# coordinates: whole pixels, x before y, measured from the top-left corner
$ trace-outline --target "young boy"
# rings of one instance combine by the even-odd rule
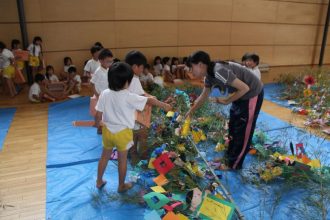
[[[258,67],[259,63],[259,59],[260,60],[258,55],[254,53],[247,53],[249,54],[245,54],[245,58],[244,63],[245,61],[245,66],[250,69],[251,72],[260,80],[261,80],[261,73]],[[242,59],[243,61],[243,58]]]
[[[84,76],[89,78],[95,73],[96,69],[100,66],[100,62],[99,62],[98,58],[101,48],[97,46],[93,46],[90,50],[90,51],[92,55],[92,59],[88,60],[84,68]]]
[[[98,59],[100,63],[100,65],[95,72],[92,77],[91,82],[91,86],[96,100],[95,104],[96,103],[98,99],[101,92],[108,88],[108,70],[111,65],[113,62],[113,55],[111,51],[107,49],[103,49],[100,53]],[[97,134],[101,134],[102,130],[98,128]],[[95,109],[95,106],[91,106],[91,108]]]
[[[34,103],[42,102],[47,100],[54,101],[55,101],[55,97],[53,95],[46,91],[44,84],[45,84],[45,79],[44,75],[40,74],[36,74],[35,77],[35,81],[33,84],[30,88],[28,96],[29,100]]]
[[[66,95],[73,94],[79,94],[81,90],[81,79],[79,75],[77,73],[76,67],[72,66],[68,68],[68,75],[67,88],[65,92]]]
[[[133,144],[133,136],[132,129],[134,128],[135,120],[135,110],[143,110],[146,104],[153,105],[160,107],[167,111],[171,110],[171,106],[165,103],[161,102],[154,98],[149,97],[149,98],[129,92],[128,88],[132,81],[134,75],[130,66],[121,62],[113,64],[108,73],[108,77],[109,89],[104,90],[101,94],[98,102],[96,106],[97,113],[96,114],[96,124],[99,128],[101,118],[104,125],[102,129],[102,136],[104,148],[98,164],[98,169],[96,185],[97,189],[102,189],[106,183],[103,179],[103,175],[112,153],[112,148],[117,146],[118,154],[118,167],[119,179],[118,192],[121,193],[127,191],[132,187],[132,183],[125,183],[126,172],[127,168],[127,155],[129,148],[131,148]]]
[[[154,82],[153,76],[150,72],[150,65],[148,64],[147,63],[144,67],[143,73],[141,74],[139,78],[142,85],[143,89],[149,89],[151,85],[155,83]]]
[[[130,85],[128,89],[129,91],[138,95],[143,95],[143,96],[147,95],[143,89],[140,81],[139,77],[142,73],[146,64],[147,64],[147,60],[145,56],[141,52],[132,50],[128,53],[125,58],[125,62],[130,65],[133,71],[134,76]],[[134,126],[133,133],[134,146],[130,149],[129,153],[131,158],[131,162],[134,166],[139,160],[139,156],[141,160],[142,159],[148,159],[146,144],[147,138],[147,128],[143,125],[136,121]]]

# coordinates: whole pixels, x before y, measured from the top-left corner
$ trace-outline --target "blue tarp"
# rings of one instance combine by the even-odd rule
[[[281,100],[280,97],[281,93],[284,88],[284,86],[283,84],[275,83],[264,84],[264,98],[272,102],[284,107],[288,108],[292,108],[294,106],[290,106],[288,103],[288,100]]]
[[[103,198],[104,194],[99,194],[95,188],[95,184],[97,172],[97,162],[101,152],[101,136],[96,134],[96,128],[72,127],[72,120],[92,120],[88,113],[89,107],[89,98],[80,98],[60,103],[52,104],[49,108],[49,115],[47,163],[47,184],[46,213],[47,219],[123,219],[127,218],[142,219],[146,209],[142,206],[126,204],[121,204],[117,201],[102,203],[102,205],[95,205],[96,198]],[[277,183],[257,185],[245,182],[239,172],[223,172],[223,183],[231,193],[236,203],[247,219],[302,219],[294,208],[303,207],[305,200],[306,192],[300,188],[289,190],[283,193],[283,186],[281,182]],[[298,130],[287,123],[265,113],[261,112],[258,122],[258,128],[268,130],[267,134],[271,137],[278,137],[282,140],[288,139],[295,143],[303,141],[303,135]],[[110,161],[104,177],[108,182],[104,189],[115,196],[118,182],[117,169],[115,162]],[[319,143],[321,139],[313,135],[307,135],[306,140],[313,145]],[[323,141],[322,145],[314,146],[330,150],[329,141]],[[244,167],[255,161],[255,157],[248,156],[245,162]],[[213,145],[206,148],[213,152]],[[306,142],[306,151],[310,149]]]
[[[0,151],[1,151],[7,134],[11,123],[13,119],[14,115],[16,111],[16,108],[0,108]]]

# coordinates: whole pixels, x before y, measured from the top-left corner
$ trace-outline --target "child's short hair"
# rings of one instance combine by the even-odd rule
[[[76,73],[77,70],[76,67],[72,66],[68,68],[68,72],[69,74],[72,73]]]
[[[11,48],[14,49],[16,45],[19,45],[20,43],[21,42],[17,39],[13,39],[11,42]]]
[[[96,42],[95,41],[94,46],[97,46],[101,48],[104,48],[101,42]]]
[[[143,66],[147,64],[147,60],[145,56],[139,51],[134,50],[132,51],[131,51],[127,54],[125,58],[125,62],[131,66],[135,65],[139,66],[143,65]]]
[[[144,65],[144,69],[148,69],[149,70],[150,69],[150,65],[148,63]]]
[[[171,59],[168,57],[164,57],[162,60],[163,64],[165,64]]]
[[[41,82],[45,79],[45,78],[43,74],[38,73],[38,74],[35,75],[35,82],[38,82],[36,83]]]
[[[187,63],[188,59],[188,57],[183,57],[182,63],[185,64]]]
[[[241,61],[244,62],[247,60],[250,55],[250,53],[246,53],[242,56]]]
[[[42,40],[40,36],[35,36],[33,40],[33,44],[34,44],[38,41],[42,42]]]
[[[113,56],[112,52],[108,49],[102,49],[99,55],[98,59],[102,60],[108,57],[113,57]]]
[[[258,67],[260,59],[258,55],[254,53],[252,53],[246,58],[249,59],[253,60],[253,61]]]
[[[5,49],[6,47],[6,45],[4,43],[0,41],[0,49]]]
[[[113,61],[113,63],[120,62],[121,60],[117,58],[114,58]]]
[[[47,65],[46,68],[46,74],[49,70],[53,70],[54,72],[54,67],[51,65]]]
[[[72,60],[71,57],[65,57],[64,60],[64,65],[67,65],[68,61],[71,61],[72,64]]]
[[[111,90],[118,91],[123,89],[127,81],[129,85],[130,84],[134,75],[134,74],[131,67],[127,64],[122,62],[118,62],[116,63],[115,63],[109,68],[108,73],[108,79],[109,87]]]
[[[162,60],[160,56],[156,56],[154,59],[154,60],[153,64],[156,65],[157,64],[157,60],[161,60],[159,61],[162,62]]]
[[[91,47],[90,51],[92,55],[97,52],[101,50],[102,48],[98,46],[92,46],[92,49]]]
[[[171,63],[173,66],[175,61],[179,61],[180,60],[176,57],[172,57]]]

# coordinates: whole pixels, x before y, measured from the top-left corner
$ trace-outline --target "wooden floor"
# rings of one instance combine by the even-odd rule
[[[0,206],[5,206],[5,208],[0,208],[0,220],[15,219],[45,219],[46,189],[46,165],[48,110],[48,104],[30,104],[27,100],[27,87],[21,94],[12,99],[0,94],[0,107],[18,107],[4,144],[3,149],[0,153]],[[290,110],[279,106],[268,101],[264,101],[262,110],[280,119],[291,123],[299,127],[303,127],[303,118],[291,114]],[[89,90],[85,90],[84,95],[89,94]]]

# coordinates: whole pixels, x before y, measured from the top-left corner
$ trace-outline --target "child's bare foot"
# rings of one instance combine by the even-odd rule
[[[96,188],[100,190],[105,186],[107,182],[102,180],[100,181],[96,181]]]
[[[119,186],[117,191],[119,192],[117,193],[123,193],[132,188],[133,186],[133,184],[131,183],[125,183],[121,186]]]

